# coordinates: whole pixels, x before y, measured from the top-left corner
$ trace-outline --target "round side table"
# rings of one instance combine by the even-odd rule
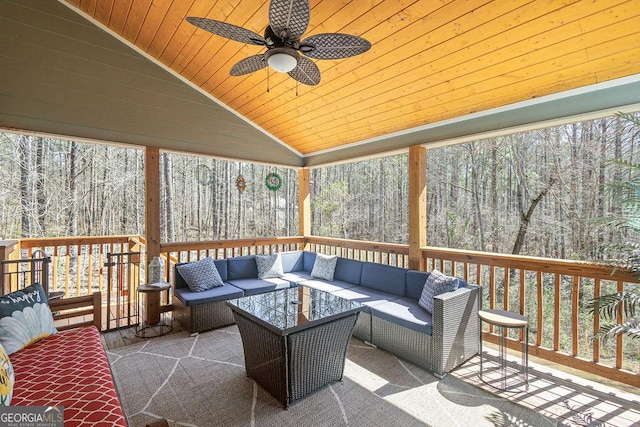
[[[161,319],[160,302],[160,293],[168,290],[172,286],[168,283],[156,283],[152,285],[142,284],[137,287],[138,293],[143,294],[148,298],[148,308],[144,318],[136,329],[136,336],[142,338],[152,338],[164,335],[172,331],[172,324],[167,324]]]
[[[499,352],[497,362],[497,367],[489,368],[485,368],[483,361],[484,357],[482,346],[482,338],[480,341],[480,369],[478,375],[481,380],[488,385],[502,391],[519,391],[518,387],[524,384],[526,390],[528,390],[529,383],[528,378],[528,320],[526,316],[520,314],[502,310],[492,309],[480,310],[478,314],[481,321],[499,328]],[[521,358],[519,369],[512,369],[507,366],[507,358],[506,337],[508,329],[519,329],[523,330],[524,340],[522,341]],[[495,386],[496,379],[486,379],[485,371],[497,371],[499,376],[500,386]],[[507,381],[508,377],[515,377],[514,381]]]

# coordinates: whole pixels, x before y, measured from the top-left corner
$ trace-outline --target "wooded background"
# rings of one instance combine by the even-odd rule
[[[600,226],[595,219],[619,213],[607,188],[608,183],[628,179],[611,159],[638,162],[638,137],[624,120],[617,116],[434,149],[427,149],[427,243],[433,246],[572,259],[598,259],[597,245],[623,237],[623,231]],[[69,141],[17,134],[0,133],[0,176],[5,184],[0,190],[0,238],[128,234],[144,234],[144,195],[143,152],[137,149]],[[161,153],[162,241],[185,241],[298,235],[298,204],[297,170],[193,156]],[[312,235],[407,244],[408,155],[401,154],[311,170],[312,212]],[[265,184],[266,175],[275,172],[283,179],[279,191],[270,191]],[[240,192],[235,182],[241,174],[247,182],[246,191]]]

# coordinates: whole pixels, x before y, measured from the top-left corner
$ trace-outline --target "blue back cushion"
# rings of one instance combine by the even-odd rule
[[[219,259],[213,261],[220,275],[223,282],[227,281],[228,277],[227,270],[227,259]],[[184,288],[188,288],[188,286],[181,274],[179,272],[177,268],[174,268],[174,285],[176,289]],[[177,267],[187,263],[176,263],[174,267]]]
[[[255,256],[252,255],[248,256],[244,256],[229,258],[227,259],[228,279],[231,280],[249,278],[257,278],[258,274],[257,265],[255,260]]]
[[[400,296],[405,296],[405,280],[406,270],[402,268],[374,263],[368,262],[363,262],[360,285]]]
[[[214,260],[214,262],[219,273],[223,281],[227,281],[228,280],[227,261],[226,259],[217,259],[219,260]]]
[[[280,253],[283,267],[283,271],[286,273],[291,272],[300,271],[304,270],[303,254],[302,251],[293,251],[291,252],[284,252]]]
[[[406,276],[406,296],[415,300],[419,300],[427,278],[428,278],[429,274],[428,272],[425,272],[413,270],[408,270]]]
[[[303,267],[304,271],[311,272],[313,268],[313,266],[315,262],[316,254],[313,252],[304,251],[303,254]]]
[[[359,284],[361,279],[362,269],[362,262],[354,260],[338,257],[336,264],[334,275],[334,279],[350,283]]]

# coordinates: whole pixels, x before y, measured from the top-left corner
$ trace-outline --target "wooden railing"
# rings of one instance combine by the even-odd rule
[[[137,251],[141,251],[143,240],[138,236],[117,235],[119,236],[68,237],[20,239],[20,253],[18,257],[31,258],[36,251],[42,251],[52,259],[51,266],[49,288],[51,292],[62,291],[65,297],[85,295],[90,295],[97,291],[106,292],[106,271],[104,265],[108,254],[113,253]]]
[[[0,260],[31,260],[46,257],[51,260],[47,265],[47,271],[41,273],[48,277],[48,291],[51,298],[90,297],[95,294],[101,295],[102,312],[100,318],[105,321],[102,326],[103,331],[120,325],[107,321],[113,317],[119,318],[127,316],[123,325],[131,325],[138,322],[137,311],[138,302],[136,288],[143,278],[145,261],[144,248],[145,240],[139,236],[121,236],[110,236],[37,238],[3,242],[0,246]],[[126,280],[122,275],[114,274],[113,267],[107,266],[109,254],[113,257],[122,254],[134,253],[133,261],[126,268]],[[119,312],[122,306],[136,308],[127,310],[125,314]]]
[[[583,307],[585,301],[606,293],[626,291],[640,292],[639,281],[627,272],[618,270],[612,275],[612,268],[585,262],[447,249],[432,247],[421,248],[427,271],[436,268],[448,274],[462,277],[468,282],[483,285],[483,307],[508,310],[527,315],[529,319],[529,353],[542,358],[636,386],[640,386],[640,340],[625,339],[620,335],[605,346],[591,338],[600,326],[599,314],[589,314]],[[498,338],[494,331],[485,327],[482,339],[496,343]],[[513,335],[508,338],[509,347],[519,349],[518,336]]]
[[[640,292],[640,282],[628,273],[619,271],[612,275],[611,268],[584,262],[424,247],[421,253],[427,272],[435,268],[483,287],[482,307],[504,309],[528,315],[530,325],[529,354],[640,387],[640,341],[618,337],[605,346],[591,339],[600,324],[599,316],[587,313],[582,302],[605,293],[624,291]],[[408,245],[359,241],[312,236],[276,238],[170,243],[161,244],[161,255],[165,261],[165,276],[167,281],[173,282],[173,266],[179,262],[191,262],[208,256],[219,258],[304,249],[358,260],[408,267]],[[36,249],[42,249],[53,258],[54,272],[50,287],[65,290],[65,295],[90,294],[106,287],[103,265],[108,252],[144,251],[144,240],[138,236],[108,236],[86,238],[26,239],[19,242],[24,255],[31,256]],[[498,337],[493,330],[484,327],[483,337],[484,341],[497,342]],[[518,348],[518,335],[510,335],[508,339],[509,347]],[[163,297],[164,310],[171,310],[171,298],[169,294]],[[144,266],[146,262],[142,258],[139,265]]]
[[[177,263],[197,261],[202,258],[210,256],[216,259],[247,255],[266,254],[303,249],[304,238],[300,236],[295,237],[285,237],[254,239],[234,240],[223,240],[192,242],[186,242],[164,243],[160,245],[160,249],[161,255],[165,262],[165,276],[167,280],[172,283],[173,277],[173,266]]]
[[[409,245],[351,240],[312,236],[307,236],[305,240],[305,245],[307,249],[311,251],[324,253],[330,255],[337,255],[346,258],[362,261],[366,261],[408,268]]]

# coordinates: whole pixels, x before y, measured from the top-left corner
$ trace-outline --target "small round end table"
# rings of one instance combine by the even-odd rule
[[[482,339],[480,339],[480,369],[478,375],[481,381],[492,387],[502,391],[520,391],[518,389],[523,383],[527,391],[529,386],[528,375],[528,320],[526,316],[504,310],[490,309],[478,311],[479,317],[482,321],[499,328],[499,351],[497,363],[497,367],[490,368],[485,369],[483,362],[484,356],[482,346]],[[524,340],[522,340],[521,359],[519,370],[515,370],[507,368],[507,358],[506,337],[508,329],[519,329],[523,330]],[[500,383],[500,387],[495,385],[496,379],[489,380],[485,378],[485,371],[498,371]],[[514,372],[516,378],[510,382],[506,380],[509,377],[514,378]]]
[[[147,284],[142,284],[137,287],[138,293],[147,295],[148,301],[148,308],[144,318],[136,329],[136,336],[142,338],[152,338],[164,335],[172,331],[172,325],[164,323],[161,318],[160,301],[160,293],[168,290],[172,286],[166,282],[161,283]]]

